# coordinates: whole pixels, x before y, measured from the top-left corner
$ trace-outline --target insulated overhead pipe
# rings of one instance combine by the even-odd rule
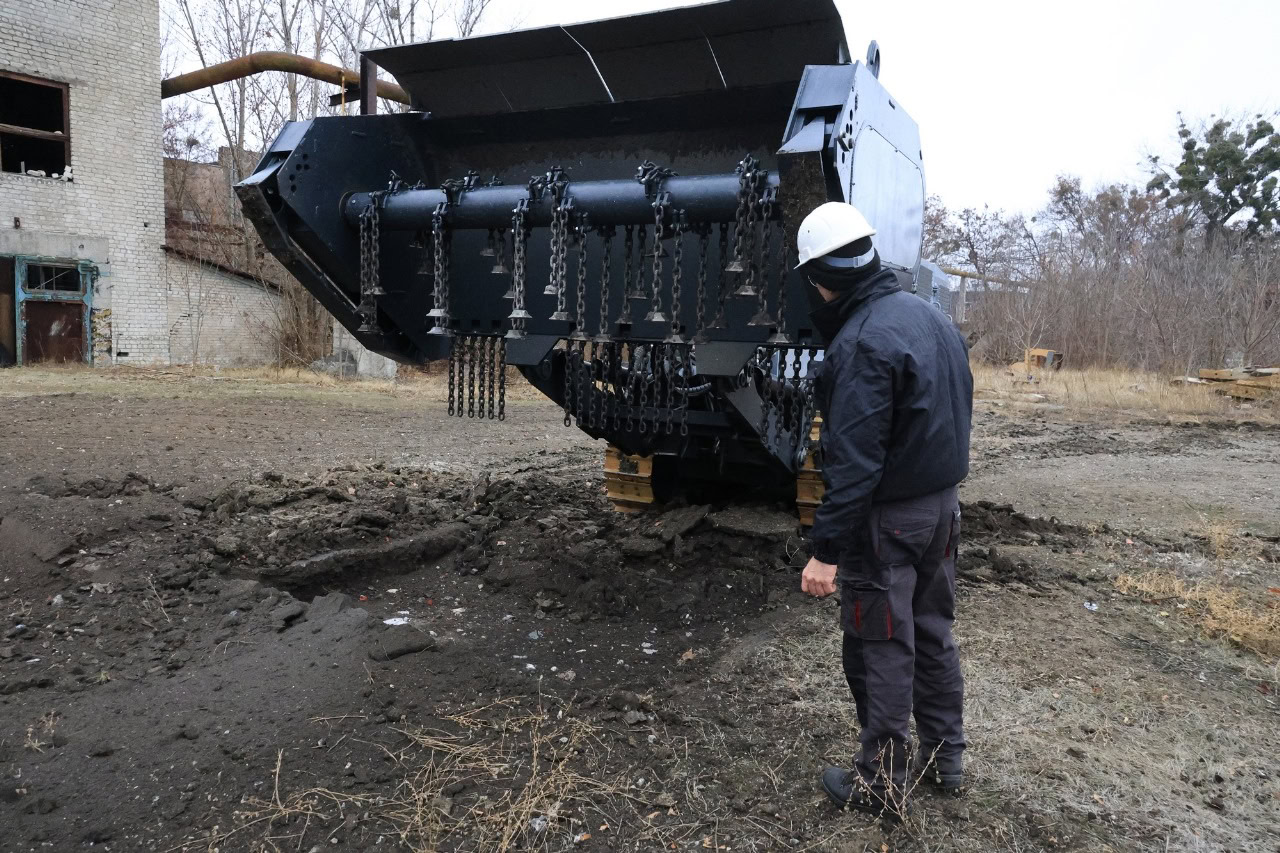
[[[343,88],[360,83],[361,75],[357,71],[346,69],[310,58],[284,52],[266,51],[251,54],[164,80],[161,84],[161,99],[177,96],[266,71],[279,71],[296,74],[330,83]],[[376,84],[378,97],[408,105],[410,101],[408,93],[394,82],[378,80]]]

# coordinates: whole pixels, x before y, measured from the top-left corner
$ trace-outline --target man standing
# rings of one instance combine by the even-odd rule
[[[830,767],[821,776],[825,792],[840,806],[901,818],[910,781],[918,778],[955,791],[963,785],[963,681],[953,636],[955,567],[960,521],[957,485],[967,476],[973,387],[966,345],[948,317],[929,303],[901,289],[906,277],[882,267],[871,238],[877,233],[854,207],[838,202],[820,206],[802,222],[798,236],[800,267],[825,300],[812,319],[827,345],[815,392],[824,419],[821,442],[825,494],[812,528],[812,557],[802,574],[802,589],[820,598],[841,589],[842,659],[861,729],[859,750],[852,770]],[[920,744],[914,761],[911,757],[909,725],[913,710]]]

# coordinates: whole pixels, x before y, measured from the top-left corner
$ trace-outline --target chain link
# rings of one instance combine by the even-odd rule
[[[675,214],[673,228],[672,298],[670,315],[671,331],[665,342],[675,344],[684,342],[681,332],[680,314],[681,310],[684,238],[688,228],[685,212],[681,210]]]
[[[479,364],[477,374],[477,396],[479,400],[479,418],[484,420],[485,414],[486,386],[486,374],[488,358],[488,336],[476,336]]]
[[[489,341],[490,345],[489,356],[487,360],[488,378],[487,416],[490,421],[495,418],[495,400],[496,366],[498,351],[502,344],[501,338],[491,337]]]
[[[603,255],[601,263],[601,288],[599,306],[599,319],[598,330],[595,340],[602,343],[609,341],[608,309],[610,298],[610,293],[612,262],[611,258],[613,241],[616,231],[615,227],[609,226],[602,230],[603,242]]]
[[[729,262],[728,254],[729,246],[728,223],[720,223],[718,245],[720,257],[717,287],[717,313],[708,328],[713,329],[720,329],[724,328],[728,291],[728,275],[727,266]]]
[[[762,236],[760,259],[760,271],[761,283],[758,289],[758,299],[757,312],[748,324],[752,326],[773,326],[774,322],[768,311],[768,294],[771,269],[771,255],[774,226],[772,220],[775,208],[776,194],[772,189],[765,189],[761,208]]]
[[[466,349],[468,373],[468,397],[467,416],[474,419],[475,415],[476,371],[476,338],[468,335],[468,344]]]
[[[588,425],[591,430],[595,430],[597,426],[597,393],[596,384],[599,373],[598,344],[592,340],[589,346],[589,381],[586,389],[587,393]]]
[[[442,203],[433,211],[432,218],[433,275],[433,308],[427,316],[436,320],[430,334],[447,334],[447,326],[449,322],[448,303],[448,271],[446,264],[447,249],[444,222],[446,205]]]
[[[777,228],[781,234],[781,247],[779,260],[777,268],[778,312],[776,323],[777,329],[774,335],[768,339],[768,343],[781,344],[787,344],[791,342],[786,332],[787,294],[787,279],[790,268],[790,242],[785,228],[780,223]]]
[[[586,330],[586,293],[588,250],[588,221],[586,213],[579,216],[577,228],[578,245],[575,320],[574,332],[570,336],[572,340],[585,341],[589,339]]]
[[[499,353],[498,376],[498,404],[497,417],[499,421],[505,420],[506,365],[506,359],[505,348],[506,344],[505,339],[498,341]]]
[[[527,273],[527,243],[529,236],[529,230],[526,225],[529,199],[521,199],[513,211],[512,224],[513,256],[513,309],[509,316],[510,328],[506,336],[510,338],[523,338],[525,334],[525,323],[531,316],[525,308],[525,296]]]
[[[659,350],[659,357],[661,364],[661,373],[665,387],[663,401],[663,406],[665,417],[665,434],[672,434],[674,427],[673,422],[675,369],[674,356],[676,349],[675,345],[663,344]]]
[[[756,257],[757,225],[760,220],[760,185],[766,176],[765,172],[753,167],[743,172],[742,183],[746,189],[747,203],[746,223],[744,245],[741,251],[746,255],[739,254],[739,259],[744,259],[745,267],[745,278],[732,295],[740,297],[753,297],[757,295],[756,280],[759,269]]]
[[[654,216],[654,245],[652,256],[651,310],[644,319],[648,322],[666,323],[667,318],[662,309],[661,290],[663,279],[663,243],[662,238],[666,213],[670,198],[669,193],[661,193],[653,204]]]
[[[707,223],[701,223],[696,227],[699,243],[699,263],[697,277],[696,304],[696,325],[695,342],[704,342],[706,338],[706,312],[707,290],[709,267],[709,253],[711,226]]]
[[[616,322],[620,325],[631,325],[632,319],[630,300],[633,294],[634,284],[633,258],[634,252],[634,226],[629,224],[624,226],[624,256],[622,309]]]
[[[455,415],[459,418],[464,417],[465,411],[463,406],[466,362],[466,340],[454,340],[451,345],[458,353],[455,363],[457,375],[456,380],[457,395]]]
[[[688,420],[688,414],[691,398],[689,391],[692,387],[694,373],[693,369],[692,346],[684,346],[683,351],[683,369],[685,392],[683,396],[683,404],[681,408],[680,433],[682,437],[689,435]]]
[[[448,415],[452,417],[456,412],[456,395],[455,368],[457,357],[457,352],[458,342],[456,338],[450,341],[450,345],[448,359]]]

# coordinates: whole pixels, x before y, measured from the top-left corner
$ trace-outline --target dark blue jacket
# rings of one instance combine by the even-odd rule
[[[829,343],[814,387],[823,419],[821,442],[825,496],[817,511],[811,535],[814,556],[826,563],[839,563],[841,555],[862,549],[871,504],[916,498],[959,484],[968,474],[973,385],[966,344],[950,319],[933,305],[901,289],[899,274],[887,268],[814,313],[815,326]]]

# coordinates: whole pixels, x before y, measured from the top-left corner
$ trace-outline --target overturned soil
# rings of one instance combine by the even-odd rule
[[[974,478],[965,486],[959,633],[968,681],[971,790],[958,800],[916,791],[913,817],[897,830],[829,809],[814,784],[824,762],[847,762],[857,731],[839,670],[834,601],[813,602],[797,590],[805,547],[793,513],[784,506],[676,505],[637,515],[614,514],[602,496],[598,446],[559,426],[559,413],[537,404],[522,406],[509,426],[475,425],[367,393],[298,395],[274,387],[184,388],[162,396],[124,380],[108,393],[7,399],[7,481],[0,490],[0,770],[0,850],[767,850],[1100,849],[1275,850],[1280,814],[1280,719],[1274,663],[1202,634],[1188,611],[1116,593],[1115,575],[1163,565],[1234,572],[1249,595],[1276,585],[1279,533],[1247,502],[1206,504],[1197,467],[1254,459],[1253,493],[1280,478],[1280,435],[1135,423],[1088,431],[1043,419],[1030,428],[994,412],[980,412]],[[1109,512],[1112,484],[1079,476],[1068,488],[1040,489],[1058,466],[1105,453],[1117,478],[1143,473],[1193,504],[1239,520],[1236,557],[1222,558],[1223,534],[1131,504],[1129,513]]]

